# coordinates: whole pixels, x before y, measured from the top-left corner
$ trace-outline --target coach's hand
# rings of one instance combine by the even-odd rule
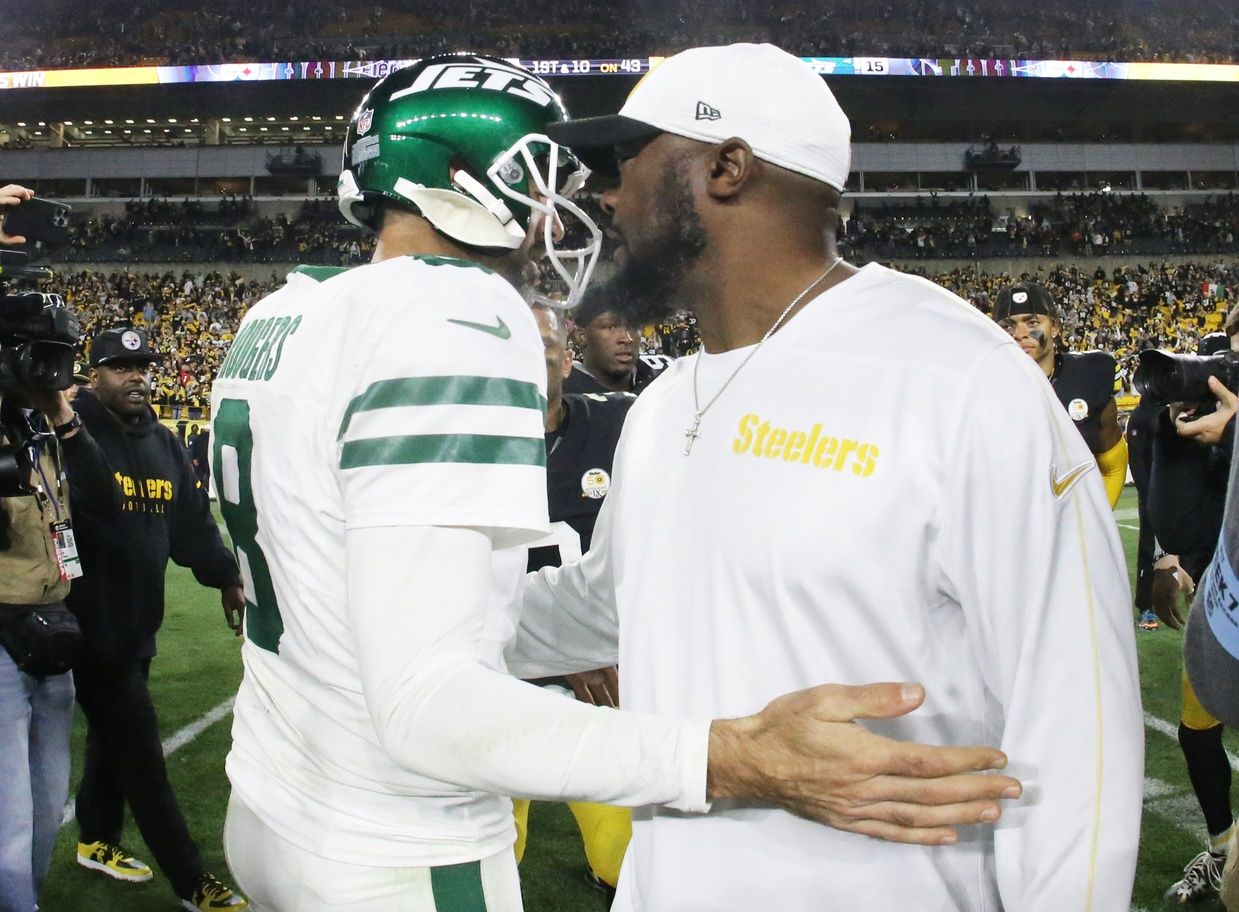
[[[221,591],[221,602],[225,615],[227,624],[237,637],[241,635],[245,609],[244,587],[237,585],[224,587]]]
[[[916,709],[924,701],[924,688],[915,684],[882,683],[858,687],[824,685],[778,697],[758,714],[740,719],[715,721],[711,727],[707,792],[711,799],[755,799],[776,803],[796,814],[844,830],[896,842],[930,845],[953,844],[957,839],[953,826],[993,822],[1001,815],[1000,798],[1017,798],[1022,790],[1018,779],[979,772],[1004,768],[1008,758],[999,750],[986,747],[943,747],[896,741],[871,733],[853,720],[897,717]]]

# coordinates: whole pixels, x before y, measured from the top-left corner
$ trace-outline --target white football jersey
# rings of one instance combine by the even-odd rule
[[[509,801],[418,775],[395,765],[380,746],[366,706],[348,617],[345,538],[348,529],[420,525],[473,527],[486,531],[497,548],[522,544],[546,533],[544,446],[545,377],[540,332],[528,308],[507,281],[473,264],[445,258],[401,257],[349,270],[303,269],[249,312],[213,387],[213,473],[220,504],[242,567],[247,601],[244,677],[236,702],[228,775],[242,800],[273,829],[298,844],[338,860],[378,866],[452,863],[497,851],[512,842]],[[501,647],[515,627],[511,590],[524,562],[496,551],[497,579],[509,598],[495,600],[485,625],[486,665],[502,670]]]

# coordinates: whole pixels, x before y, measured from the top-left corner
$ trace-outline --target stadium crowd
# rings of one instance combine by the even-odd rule
[[[1239,252],[1239,199],[1232,193],[1183,207],[1163,207],[1144,194],[1096,194],[1061,194],[1047,202],[1034,203],[1026,214],[995,211],[987,196],[959,199],[918,198],[912,205],[858,203],[839,233],[842,248],[855,260],[924,258],[1069,257],[1111,254],[1138,257],[1171,254],[1214,254]],[[340,218],[334,199],[306,200],[296,214],[256,215],[247,197],[206,205],[189,199],[179,203],[156,199],[127,203],[124,218],[106,215],[77,221],[71,229],[71,247],[57,255],[65,262],[301,262],[325,265],[351,265],[369,259],[373,242]],[[594,200],[587,198],[583,204],[592,217],[600,217]]]
[[[1129,383],[1136,353],[1150,347],[1192,352],[1199,337],[1220,327],[1224,314],[1239,298],[1239,266],[1201,262],[1182,265],[1148,262],[1107,270],[1054,264],[1016,277],[1006,272],[956,269],[945,273],[919,269],[918,273],[964,297],[983,312],[990,312],[997,289],[1015,280],[1038,281],[1050,289],[1063,308],[1065,344],[1071,351],[1098,348],[1111,352],[1121,363]],[[107,273],[83,270],[58,276],[57,288],[82,317],[85,338],[110,325],[130,322],[149,331],[152,346],[164,356],[163,364],[156,366],[153,401],[178,415],[205,408],[209,400],[210,382],[227,351],[238,323],[252,304],[283,282],[275,273],[263,281],[223,272]],[[693,316],[682,310],[656,325],[644,328],[639,344],[640,354],[680,357],[700,347]],[[546,271],[528,277],[536,288],[554,292]]]
[[[1239,201],[1233,193],[1186,207],[1162,207],[1146,195],[1096,192],[1088,194],[1060,194],[1049,201],[1034,203],[1027,214],[994,211],[987,196],[957,201],[918,198],[913,205],[858,203],[839,235],[850,255],[865,258],[913,258],[1035,256],[1153,255],[1171,253],[1228,254],[1239,251]]]
[[[88,5],[52,0],[48,4],[12,7],[0,22],[0,69],[206,63],[237,60],[374,59],[409,58],[464,47],[505,55],[581,58],[669,53],[691,45],[740,41],[773,41],[806,54],[929,57],[1137,60],[1234,62],[1236,55],[1233,6],[1224,0],[1142,0],[1131,5],[1105,0],[1082,11],[1070,0],[930,3],[926,0],[836,0],[830,4],[784,3],[760,7],[737,0],[667,4],[646,0],[621,5],[585,0],[566,11],[542,0],[458,4],[452,0],[377,3],[372,0],[312,1],[260,8],[235,0],[202,5],[179,0],[158,5],[103,0]]]

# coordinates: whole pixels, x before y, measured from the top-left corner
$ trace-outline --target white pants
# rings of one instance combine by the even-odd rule
[[[509,849],[478,862],[441,868],[419,867],[369,867],[330,860],[300,848],[269,829],[235,794],[230,799],[224,833],[224,846],[228,864],[242,893],[249,899],[251,912],[523,912],[518,874],[513,852]]]

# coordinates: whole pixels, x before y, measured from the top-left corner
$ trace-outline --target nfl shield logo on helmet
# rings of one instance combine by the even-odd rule
[[[365,135],[370,129],[373,121],[374,111],[370,108],[366,108],[360,113],[357,123],[357,135]]]

